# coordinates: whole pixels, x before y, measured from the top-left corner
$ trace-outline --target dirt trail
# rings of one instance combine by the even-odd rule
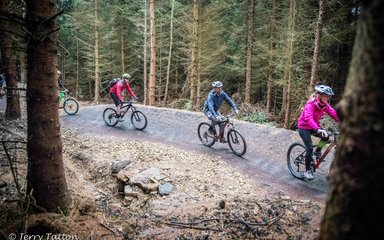
[[[136,106],[148,116],[148,128],[142,132],[134,130],[129,119],[113,128],[106,126],[102,119],[102,111],[111,105],[82,106],[76,116],[60,115],[62,125],[61,132],[65,169],[68,188],[73,201],[71,209],[66,220],[62,222],[62,215],[48,216],[30,216],[28,222],[31,227],[44,223],[51,225],[60,232],[80,235],[86,238],[97,238],[103,236],[107,239],[251,239],[313,239],[317,236],[324,205],[324,199],[327,186],[323,174],[318,174],[316,181],[308,182],[296,180],[290,174],[286,166],[285,155],[289,144],[299,139],[295,132],[235,120],[236,129],[240,131],[247,140],[248,150],[242,159],[236,156],[229,150],[228,145],[216,143],[212,148],[205,147],[198,140],[196,129],[199,123],[207,119],[200,113],[138,105]],[[160,183],[170,182],[174,187],[170,195],[162,196],[156,192],[146,193],[132,185],[132,189],[136,192],[135,196],[118,194],[118,186],[115,176],[111,174],[110,163],[129,159],[130,164],[120,172],[129,177],[150,168],[157,168],[165,177]],[[13,199],[16,195],[10,171],[5,168],[0,170],[0,177],[8,183],[7,187],[0,189],[0,206],[0,210],[12,216],[16,205],[4,204],[5,199]],[[0,116],[6,131],[0,139],[15,138],[26,139],[27,122],[25,117],[16,121],[6,121]],[[15,232],[15,225],[4,215],[0,220],[0,230],[7,233]],[[19,176],[24,180],[26,173],[26,157],[21,157],[25,161],[17,168],[22,170]],[[23,218],[20,223],[27,222]]]
[[[82,107],[77,115],[73,116],[61,115],[61,121],[64,126],[72,129],[80,134],[98,136],[113,136],[122,139],[155,142],[178,147],[182,149],[202,153],[212,154],[236,168],[241,172],[256,180],[268,190],[279,191],[294,197],[310,199],[320,202],[324,202],[328,186],[325,176],[325,170],[328,169],[330,160],[325,163],[316,175],[316,180],[312,181],[303,181],[293,178],[287,169],[286,160],[286,151],[291,143],[300,139],[296,132],[286,130],[259,124],[254,124],[235,120],[236,129],[242,133],[247,142],[247,153],[241,158],[238,157],[231,153],[227,144],[216,143],[213,147],[209,148],[202,145],[197,136],[196,130],[199,123],[206,120],[205,116],[201,113],[173,109],[149,107],[142,105],[137,105],[138,109],[145,113],[148,119],[148,125],[144,132],[135,130],[127,117],[124,122],[120,123],[114,128],[106,126],[102,119],[102,112],[107,107],[111,107],[111,105],[95,105],[97,106]]]

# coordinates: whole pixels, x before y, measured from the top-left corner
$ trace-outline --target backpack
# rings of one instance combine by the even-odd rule
[[[119,78],[115,78],[111,80],[108,86],[110,87],[108,88],[112,88],[120,79]]]

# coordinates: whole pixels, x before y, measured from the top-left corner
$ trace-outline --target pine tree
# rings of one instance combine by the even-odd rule
[[[27,102],[28,126],[28,170],[27,183],[28,181],[27,193],[33,197],[38,207],[48,211],[54,211],[65,210],[69,204],[69,200],[64,170],[62,152],[62,144],[60,136],[60,125],[58,115],[58,105],[57,74],[56,70],[57,62],[57,37],[55,19],[57,16],[56,6],[49,0],[31,0],[26,1],[27,9],[27,30],[31,34],[28,40],[28,83],[27,88],[29,96]],[[45,72],[40,70],[45,68]]]

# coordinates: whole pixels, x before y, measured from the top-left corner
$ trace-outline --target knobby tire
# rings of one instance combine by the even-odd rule
[[[244,138],[237,130],[231,129],[230,129],[227,134],[227,140],[230,148],[233,153],[238,156],[242,156],[246,153],[247,147],[246,142]]]
[[[302,180],[304,179],[305,165],[305,158],[306,152],[305,147],[302,143],[296,142],[289,147],[287,154],[287,162],[288,168],[291,173],[294,177]]]
[[[147,119],[145,115],[140,111],[136,110],[132,112],[131,119],[132,124],[135,128],[136,129],[141,131],[145,129],[147,125]]]
[[[111,127],[115,127],[118,122],[116,110],[111,108],[106,108],[103,113],[103,119],[106,124]]]
[[[209,137],[208,130],[211,126],[210,124],[203,122],[204,123],[200,123],[197,130],[198,134],[198,136],[203,145],[210,147],[215,143],[215,138],[210,136]]]
[[[73,98],[68,98],[64,101],[63,106],[63,108],[65,112],[69,115],[74,115],[78,112],[79,108],[79,105],[77,101]]]

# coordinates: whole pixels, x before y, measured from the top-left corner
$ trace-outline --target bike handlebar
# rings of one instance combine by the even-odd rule
[[[122,101],[122,104],[137,103],[139,102],[139,99],[137,98],[132,98],[131,100],[127,101]]]
[[[232,112],[231,114],[224,116],[219,116],[221,117],[221,121],[219,122],[224,122],[230,120],[228,119],[238,114],[234,113],[236,112]]]

